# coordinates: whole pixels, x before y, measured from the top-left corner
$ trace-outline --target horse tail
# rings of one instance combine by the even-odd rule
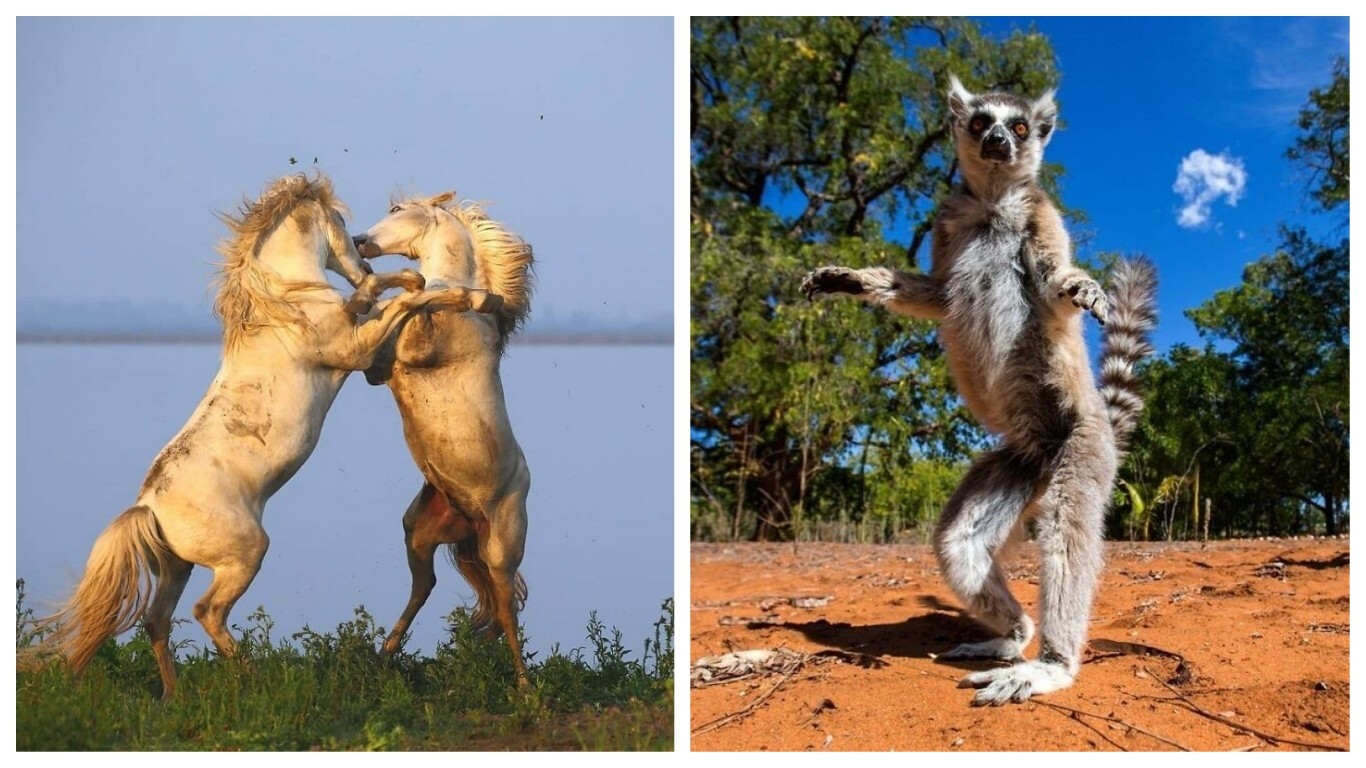
[[[153,597],[155,577],[165,569],[172,554],[153,512],[149,507],[139,505],[130,508],[115,518],[94,543],[84,574],[73,594],[59,610],[35,623],[42,640],[27,650],[20,666],[32,666],[50,654],[61,654],[78,675],[82,672],[105,641],[134,627],[147,609]]]
[[[1101,359],[1099,388],[1109,416],[1117,448],[1122,454],[1137,423],[1143,404],[1135,365],[1153,351],[1148,336],[1156,322],[1156,273],[1154,265],[1146,258],[1118,261],[1113,272],[1112,303],[1109,320],[1105,327]]]
[[[475,633],[487,638],[496,638],[503,634],[503,629],[496,616],[496,599],[492,577],[487,566],[480,556],[477,536],[472,536],[449,545],[449,552],[456,567],[475,592],[476,602],[472,619]],[[524,607],[528,594],[527,584],[519,570],[516,575],[514,595],[518,610]]]

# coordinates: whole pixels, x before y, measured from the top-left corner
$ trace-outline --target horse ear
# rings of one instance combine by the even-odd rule
[[[455,198],[455,192],[451,191],[447,191],[440,194],[429,199],[428,203],[434,206],[438,206],[448,202]]]

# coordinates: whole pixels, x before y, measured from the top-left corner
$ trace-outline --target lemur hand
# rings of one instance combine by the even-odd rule
[[[818,295],[839,293],[857,295],[863,293],[864,289],[863,283],[856,275],[856,270],[843,267],[827,266],[815,270],[807,274],[802,281],[800,289],[808,300],[814,300]]]
[[[1084,274],[1068,279],[1063,285],[1058,297],[1069,297],[1073,305],[1091,313],[1102,326],[1108,321],[1109,298],[1104,291],[1094,279]]]

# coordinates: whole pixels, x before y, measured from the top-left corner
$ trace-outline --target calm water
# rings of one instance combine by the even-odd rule
[[[527,553],[522,567],[531,595],[521,618],[532,652],[583,647],[590,610],[619,629],[636,659],[666,597],[673,595],[672,495],[672,348],[665,346],[514,346],[503,362],[504,387],[513,425],[532,470]],[[218,345],[23,345],[17,346],[17,576],[27,581],[28,604],[43,608],[65,597],[80,576],[92,542],[113,517],[132,504],[151,461],[197,406],[218,368]],[[362,605],[386,628],[397,618],[410,592],[400,518],[422,482],[404,443],[399,417],[389,391],[354,375],[340,391],[310,461],[266,506],[264,524],[272,542],[261,571],[230,617],[239,626],[257,606],[263,606],[276,623],[276,638],[304,627],[330,632]],[[453,606],[473,603],[472,592],[444,557],[437,567],[438,586],[415,622],[409,647],[431,653],[444,633],[443,617]],[[197,568],[176,613],[183,619],[210,582],[208,570]],[[199,648],[209,641],[194,620],[174,631],[173,640],[192,639]]]

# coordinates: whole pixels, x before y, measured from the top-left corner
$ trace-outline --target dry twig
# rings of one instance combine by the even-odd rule
[[[747,678],[757,674],[778,672],[782,675],[781,679],[770,689],[752,701],[740,711],[726,715],[704,724],[691,732],[695,735],[718,729],[744,718],[767,699],[801,669],[809,664],[817,665],[832,661],[853,664],[862,668],[875,669],[887,666],[887,662],[866,654],[829,649],[807,654],[781,649],[773,651],[756,650],[729,654],[733,658],[713,657],[698,660],[698,666],[717,664],[724,666],[730,676],[720,679],[701,680],[698,676],[693,678],[692,687],[704,687]]]
[[[1052,702],[1040,700],[1031,700],[1035,703],[1076,716],[1086,716],[1112,722],[1177,748],[1182,751],[1194,751],[1190,747],[1118,718],[1084,711]]]
[[[692,735],[698,735],[721,728],[732,723],[737,722],[747,716],[775,692],[780,687],[790,679],[800,667],[795,667],[784,674],[782,678],[771,688],[740,711],[721,717],[700,726],[692,731]]]

